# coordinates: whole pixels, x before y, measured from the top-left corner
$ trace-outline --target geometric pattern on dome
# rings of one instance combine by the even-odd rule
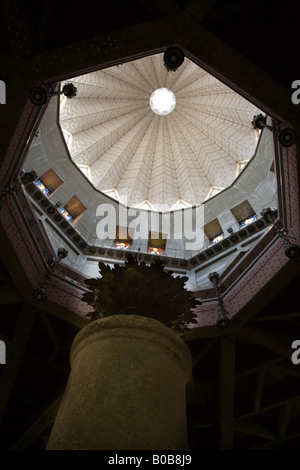
[[[227,188],[236,179],[238,162],[248,162],[254,155],[257,143],[257,135],[251,123],[254,115],[259,114],[260,110],[186,57],[180,68],[174,72],[167,71],[163,62],[163,53],[150,56],[70,79],[78,89],[75,99],[69,100],[62,96],[60,110],[60,123],[73,162],[80,167],[88,169],[85,174],[97,190],[107,192],[114,188],[119,200],[130,207],[136,207],[147,200],[155,210],[175,206],[180,201],[193,205],[198,205],[205,201],[211,188]],[[160,88],[166,88],[172,91],[176,97],[176,106],[170,114],[159,115],[150,110],[149,99],[153,92]]]

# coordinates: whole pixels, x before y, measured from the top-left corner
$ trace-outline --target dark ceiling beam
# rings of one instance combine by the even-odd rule
[[[64,308],[59,305],[52,302],[48,301],[43,302],[42,307],[40,302],[35,301],[34,298],[31,298],[26,301],[33,306],[37,307],[45,313],[50,314],[71,325],[79,329],[83,328],[89,321],[89,320],[71,311]]]
[[[0,224],[0,241],[1,251],[0,256],[2,261],[5,266],[8,273],[15,286],[18,286],[18,289],[23,295],[31,291],[32,291],[32,287],[26,276],[24,271],[16,254],[9,240]]]
[[[280,271],[273,276],[272,281],[264,286],[240,311],[232,320],[231,325],[233,331],[239,331],[262,310],[267,304],[295,278],[300,271],[300,264],[296,258],[288,262]]]
[[[242,331],[243,327],[248,324],[250,320],[254,320],[256,315],[281,291],[300,273],[300,264],[296,258],[288,262],[280,271],[273,276],[272,281],[262,288],[240,311],[231,321],[230,325],[226,330],[225,334],[233,334]],[[211,337],[219,337],[223,335],[225,331],[213,325],[211,326],[191,329],[184,334],[185,341],[190,342]],[[269,288],[271,284],[273,288]]]
[[[162,52],[168,45],[177,43],[180,34],[181,22],[181,14],[176,16],[160,18],[157,19],[107,33],[100,34],[90,38],[67,45],[52,51],[42,53],[25,60],[20,65],[24,71],[24,74],[32,80],[32,84],[36,84],[42,82],[58,82],[78,75],[87,73],[147,56],[155,53]]]
[[[213,339],[209,339],[202,347],[202,345],[201,341],[199,345],[201,350],[193,355],[193,360],[192,362],[193,368],[197,366],[198,364],[203,358],[211,349],[217,342],[218,341],[217,338],[211,338]]]
[[[296,395],[286,399],[272,403],[271,405],[264,406],[260,408],[261,409],[256,412],[252,411],[253,412],[246,413],[235,418],[235,423],[239,421],[243,421],[244,420],[255,416],[259,416],[259,415],[272,410],[276,408],[278,408],[285,405],[290,402],[295,403],[300,400],[300,395]]]
[[[40,311],[39,311],[42,321],[47,332],[54,348],[59,350],[61,349],[60,346],[58,336],[56,332],[54,330],[47,315],[44,312]]]
[[[33,287],[29,281],[21,264],[9,240],[0,226],[0,242],[1,250],[0,257],[8,272],[13,282],[17,287],[21,295],[24,302],[32,307],[40,310],[57,317],[61,320],[66,322],[80,329],[88,323],[87,319],[50,301],[46,301],[42,303],[35,300],[32,294],[33,292]]]
[[[238,14],[247,14],[250,10],[259,8],[259,2],[256,0],[239,0],[234,3],[231,3],[227,5],[214,10],[209,16],[209,22],[223,21],[234,16]]]
[[[293,402],[292,400],[285,404],[279,419],[278,426],[278,433],[279,439],[284,439],[286,436],[288,425],[290,418],[291,413],[293,406]]]
[[[59,7],[57,4],[57,0],[53,0],[50,2],[42,2],[40,5],[41,10],[41,14],[39,22],[37,26],[37,31],[35,37],[36,49],[40,51],[43,49],[44,43],[48,35],[53,34],[53,29],[55,26],[55,21]]]
[[[280,449],[280,444],[287,442],[287,441],[295,439],[300,437],[300,432],[295,432],[289,435],[288,435],[281,439],[280,438],[268,443],[263,444],[252,448],[249,450],[268,450],[268,448],[271,450],[286,450],[281,448]],[[296,448],[293,449],[296,450]]]
[[[52,403],[45,408],[37,419],[28,427],[24,433],[18,440],[11,448],[10,450],[27,450],[31,444],[35,442],[39,437],[54,421],[56,417],[62,397],[60,394]]]
[[[15,384],[26,350],[36,315],[36,310],[27,305],[23,304],[20,311],[18,320],[8,354],[7,353],[6,364],[3,370],[0,380],[0,421],[1,421],[10,398],[11,393]]]
[[[182,20],[182,34],[179,39],[179,43],[184,50],[187,56],[232,88],[238,93],[250,101],[271,116],[296,125],[298,121],[298,112],[297,107],[291,102],[291,93],[287,89],[261,69],[221,40],[206,30],[201,26],[197,25],[195,19],[193,24],[193,18],[187,18],[183,15]],[[258,87],[258,83],[264,85]]]
[[[253,319],[254,322],[276,321],[285,320],[295,318],[300,318],[300,312],[292,312],[290,313],[279,314],[269,315],[264,315],[260,316],[260,315]]]
[[[8,274],[0,274],[0,282],[5,284],[14,285],[13,281],[11,279]],[[1,255],[0,258],[1,260]]]
[[[219,382],[219,446],[220,450],[233,450],[233,433],[234,411],[235,383],[235,341],[236,337],[232,335],[222,337],[220,343],[220,359]]]
[[[187,5],[183,13],[185,13],[189,16],[194,18],[199,24],[205,20],[207,16],[213,8],[217,1],[218,0],[202,0],[200,3],[199,0],[191,0]]]
[[[5,67],[1,69],[1,79],[5,81],[6,87],[6,105],[0,115],[0,128],[7,131],[1,133],[0,138],[1,154],[0,163],[8,151],[10,155],[18,151],[19,155],[23,151],[35,122],[41,112],[45,112],[46,104],[42,109],[31,104],[28,99],[30,88],[39,83],[54,82],[60,81],[82,73],[86,73],[141,57],[164,50],[167,45],[177,42],[178,33],[180,26],[180,15],[170,18],[166,17],[136,25],[113,32],[97,35],[91,38],[68,45],[51,51],[19,58],[13,57],[5,63]],[[17,45],[22,46],[21,36]]]
[[[11,285],[4,284],[0,284],[0,305],[22,302],[22,297],[17,288]]]
[[[270,365],[270,370],[275,372],[277,371],[282,374],[282,373],[286,375],[286,376],[290,375],[295,376],[300,378],[300,370],[295,367],[295,365],[291,363],[289,365],[285,364],[277,363],[279,364],[274,364]],[[291,352],[293,351],[292,349]]]
[[[275,433],[271,432],[259,424],[250,422],[242,423],[239,422],[234,424],[234,430],[242,433],[252,435],[271,440],[273,441],[277,437]]]
[[[269,350],[282,357],[290,359],[291,357],[291,345],[292,343],[291,338],[282,334],[271,332],[268,330],[264,330],[247,326],[240,331],[240,335],[244,336],[248,340],[257,345],[265,349]]]
[[[260,369],[259,371],[255,394],[253,410],[255,412],[259,411],[261,404],[262,396],[265,382],[266,370],[266,365],[263,365]]]
[[[257,366],[253,367],[249,369],[245,369],[240,372],[236,375],[236,379],[238,379],[251,375],[255,373],[259,373],[260,369],[264,366],[266,366],[271,367],[274,363],[275,365],[279,362],[282,361],[282,358],[278,358],[265,362],[264,362]]]
[[[2,16],[2,24],[5,25],[4,28],[6,36],[6,40],[10,45],[12,51],[16,59],[28,55],[32,53],[32,34],[28,19],[28,8],[26,12],[26,6],[23,1],[15,0],[13,2],[7,1],[2,3],[4,4],[1,12]]]

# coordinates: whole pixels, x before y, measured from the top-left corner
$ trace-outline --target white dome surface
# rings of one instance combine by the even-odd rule
[[[232,184],[236,177],[239,162],[248,162],[255,153],[258,136],[251,123],[253,116],[261,111],[197,65],[186,58],[180,68],[174,72],[167,71],[163,63],[163,54],[158,54],[71,79],[77,88],[77,96],[72,99],[61,98],[60,122],[72,159],[90,180],[96,189],[106,193],[131,207],[146,205],[159,211],[163,205],[171,209],[177,207],[179,202],[188,205],[199,205],[213,192],[211,188],[225,188]],[[150,98],[154,91],[165,87],[174,94],[176,107],[168,114],[158,114],[150,108]]]

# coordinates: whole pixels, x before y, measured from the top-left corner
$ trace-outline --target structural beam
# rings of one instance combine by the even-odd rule
[[[292,313],[277,314],[269,315],[265,315],[259,316],[255,318],[254,319],[255,322],[275,321],[285,320],[289,319],[300,318],[300,312],[290,312]]]
[[[48,427],[50,425],[53,423],[57,414],[62,397],[62,394],[57,398],[47,407],[45,409],[32,425],[27,428],[25,432],[12,447],[11,450],[26,450]]]
[[[276,438],[275,434],[269,431],[262,426],[251,422],[243,423],[237,422],[239,423],[235,423],[234,427],[235,431],[256,436],[267,439],[272,440]]]
[[[293,407],[293,399],[285,404],[282,414],[279,421],[279,427],[278,431],[279,437],[280,439],[284,439],[286,437],[287,429],[290,417],[291,411]]]
[[[290,92],[278,82],[244,56],[240,54],[235,50],[201,26],[197,24],[196,19],[183,17],[181,28],[182,34],[179,39],[179,43],[185,51],[187,56],[204,68],[210,73],[233,89],[242,96],[250,101],[271,116],[295,124],[298,122],[296,106],[291,101]],[[265,84],[263,86],[257,87],[257,82]],[[234,62],[235,66],[231,67]]]
[[[24,304],[21,309],[18,320],[8,354],[7,353],[6,364],[3,370],[0,380],[0,422],[7,407],[8,402],[19,372],[25,353],[33,325],[36,315],[36,310]]]
[[[225,336],[221,338],[220,347],[220,361],[219,384],[219,441],[220,450],[233,450],[233,433],[234,411],[235,374],[235,343],[236,337],[232,335],[233,336]]]
[[[259,411],[261,404],[262,397],[265,381],[266,369],[266,365],[264,365],[259,369],[258,379],[256,387],[255,397],[254,402],[254,412],[255,412]]]
[[[261,347],[271,351],[285,358],[291,359],[291,340],[289,337],[272,332],[268,331],[269,330],[264,331],[260,329],[247,326],[240,331],[240,334],[253,343]]]
[[[22,301],[22,297],[18,290],[14,286],[5,284],[0,284],[0,305],[17,303]]]

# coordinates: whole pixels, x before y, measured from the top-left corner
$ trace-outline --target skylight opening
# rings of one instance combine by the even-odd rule
[[[166,88],[159,88],[152,93],[150,97],[150,106],[153,112],[159,115],[167,115],[171,113],[174,109],[176,105],[176,99],[174,93],[170,90]]]

